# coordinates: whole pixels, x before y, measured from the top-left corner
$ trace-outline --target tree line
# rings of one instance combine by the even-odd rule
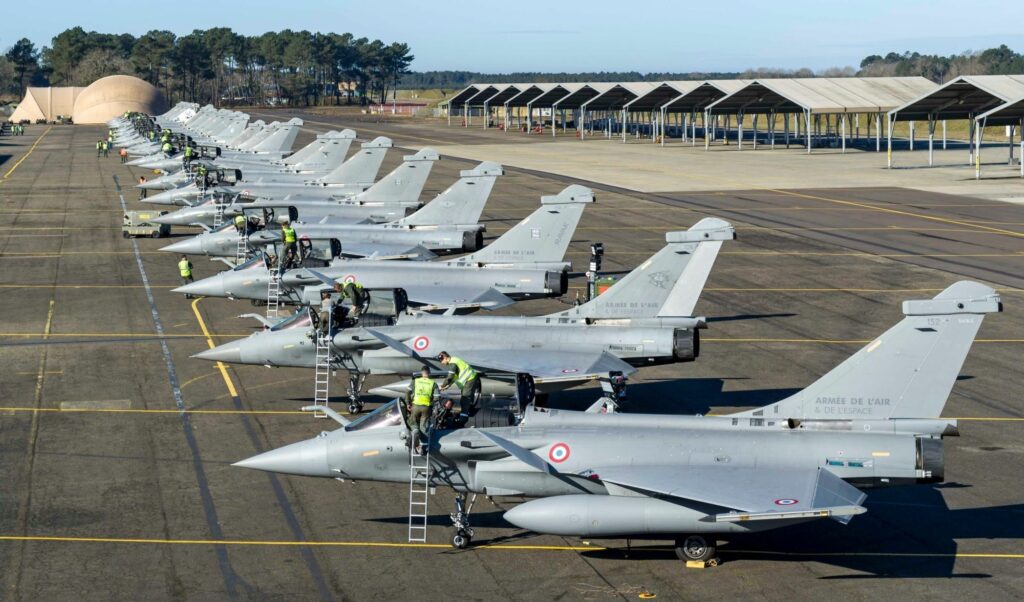
[[[863,59],[858,66],[833,67],[816,71],[808,68],[789,69],[762,67],[733,72],[679,72],[671,73],[603,72],[567,73],[526,72],[493,74],[464,71],[441,71],[411,72],[402,77],[398,87],[412,89],[435,88],[460,89],[472,83],[499,83],[518,82],[527,83],[657,81],[723,79],[745,79],[790,77],[922,76],[941,84],[959,75],[1024,74],[1024,56],[1003,45],[982,51],[967,51],[947,56],[921,54],[916,52],[890,53],[883,55],[872,55]]]
[[[22,93],[27,85],[85,86],[102,77],[115,74],[135,75],[157,86],[172,103],[181,100],[222,105],[247,104],[323,105],[327,104],[384,102],[415,59],[408,44],[358,38],[348,32],[343,34],[285,30],[247,37],[222,26],[179,36],[170,31],[154,30],[141,35],[97,33],[77,27],[65,30],[53,38],[50,45],[38,50],[29,39],[18,40],[0,60],[0,92]]]

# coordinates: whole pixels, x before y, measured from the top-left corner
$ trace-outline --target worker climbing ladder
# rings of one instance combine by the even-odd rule
[[[268,288],[266,308],[266,317],[271,320],[279,318],[280,292],[280,272],[272,267],[269,271],[270,275],[268,282]]]
[[[239,265],[245,262],[248,254],[247,233],[244,227],[238,234],[236,248],[235,264]]]
[[[414,445],[410,445],[409,512],[408,535],[408,543],[425,543],[427,535],[428,509],[428,499],[430,487],[430,463],[429,440],[422,442],[428,452],[422,455],[417,452]]]
[[[322,406],[326,408],[329,402],[329,387],[331,372],[331,343],[332,337],[317,330],[316,335],[316,346],[314,392],[314,406]],[[323,417],[327,414],[316,412],[315,417]]]

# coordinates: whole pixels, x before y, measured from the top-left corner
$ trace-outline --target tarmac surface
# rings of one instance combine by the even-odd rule
[[[230,467],[230,463],[333,427],[296,411],[313,397],[310,370],[215,365],[188,357],[204,348],[246,335],[259,325],[237,317],[251,306],[222,299],[187,300],[168,291],[178,285],[175,256],[157,251],[167,240],[122,239],[118,177],[129,209],[142,208],[131,185],[141,173],[94,154],[101,127],[32,125],[25,136],[0,142],[0,300],[0,568],[0,600],[110,599],[637,599],[645,590],[663,599],[867,599],[920,598],[1008,600],[1024,598],[1024,377],[1020,359],[1024,344],[1024,215],[1019,204],[885,187],[643,193],[605,184],[595,185],[599,202],[585,211],[569,256],[582,269],[592,240],[606,244],[605,272],[628,271],[662,246],[664,233],[713,214],[734,222],[740,239],[724,247],[697,311],[711,319],[698,362],[643,370],[629,387],[631,412],[719,413],[771,403],[810,383],[897,320],[902,299],[929,297],[960,278],[978,279],[1001,290],[1006,311],[987,317],[943,415],[961,418],[961,437],[946,439],[946,484],[869,491],[866,514],[843,526],[828,520],[723,543],[717,569],[686,570],[663,542],[584,541],[522,532],[501,520],[516,498],[479,499],[472,520],[477,533],[472,550],[454,551],[448,545],[452,495],[443,489],[431,497],[429,545],[406,544],[407,492],[405,486],[277,476]],[[484,216],[491,237],[533,211],[540,198],[576,180],[523,169],[511,169],[498,181]],[[296,148],[317,132],[348,125],[367,138],[386,132],[402,147],[419,148],[423,138],[466,145],[463,134],[438,125],[375,123],[311,115]],[[431,175],[425,198],[447,187],[472,161],[445,156]],[[559,300],[522,302],[505,313],[543,314],[564,307]],[[581,407],[595,398],[591,389],[551,396],[554,406]],[[193,258],[197,278],[218,272],[220,264]],[[343,380],[337,379],[337,409],[343,409]],[[402,152],[392,152],[383,169],[396,165]],[[585,284],[576,276],[568,299]]]

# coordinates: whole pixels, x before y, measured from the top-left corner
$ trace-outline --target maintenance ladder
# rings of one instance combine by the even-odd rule
[[[219,230],[224,222],[224,214],[227,203],[221,201],[224,199],[213,196],[215,209],[214,218],[214,224],[213,226],[214,230]]]
[[[315,373],[314,390],[314,406],[322,406],[326,408],[329,402],[329,387],[331,372],[331,343],[332,337],[317,330],[316,337]],[[324,412],[314,412],[315,417],[326,417]]]
[[[247,237],[246,229],[244,227],[239,233],[237,240],[235,262],[237,266],[246,261],[248,252]]]
[[[408,534],[408,543],[425,543],[427,538],[428,506],[428,498],[430,490],[430,460],[429,437],[420,444],[426,446],[427,454],[423,455],[416,452],[415,446],[410,443],[409,513]]]
[[[280,296],[280,274],[278,268],[272,267],[269,269],[270,275],[268,282],[268,290],[266,308],[266,317],[269,319],[275,319],[279,317]]]

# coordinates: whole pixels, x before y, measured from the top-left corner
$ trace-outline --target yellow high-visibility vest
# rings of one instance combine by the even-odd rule
[[[191,268],[191,263],[186,259],[184,259],[180,261],[179,260],[178,265],[181,277],[190,277],[192,273]]]
[[[433,392],[436,385],[432,379],[424,377],[417,377],[414,381],[413,405],[428,406],[432,405],[433,396]]]
[[[458,375],[454,383],[456,385],[461,388],[469,381],[477,376],[477,373],[473,367],[460,358],[451,355],[449,362],[458,368]]]
[[[282,227],[282,232],[285,244],[293,244],[297,242],[296,234],[294,228],[288,226]]]

